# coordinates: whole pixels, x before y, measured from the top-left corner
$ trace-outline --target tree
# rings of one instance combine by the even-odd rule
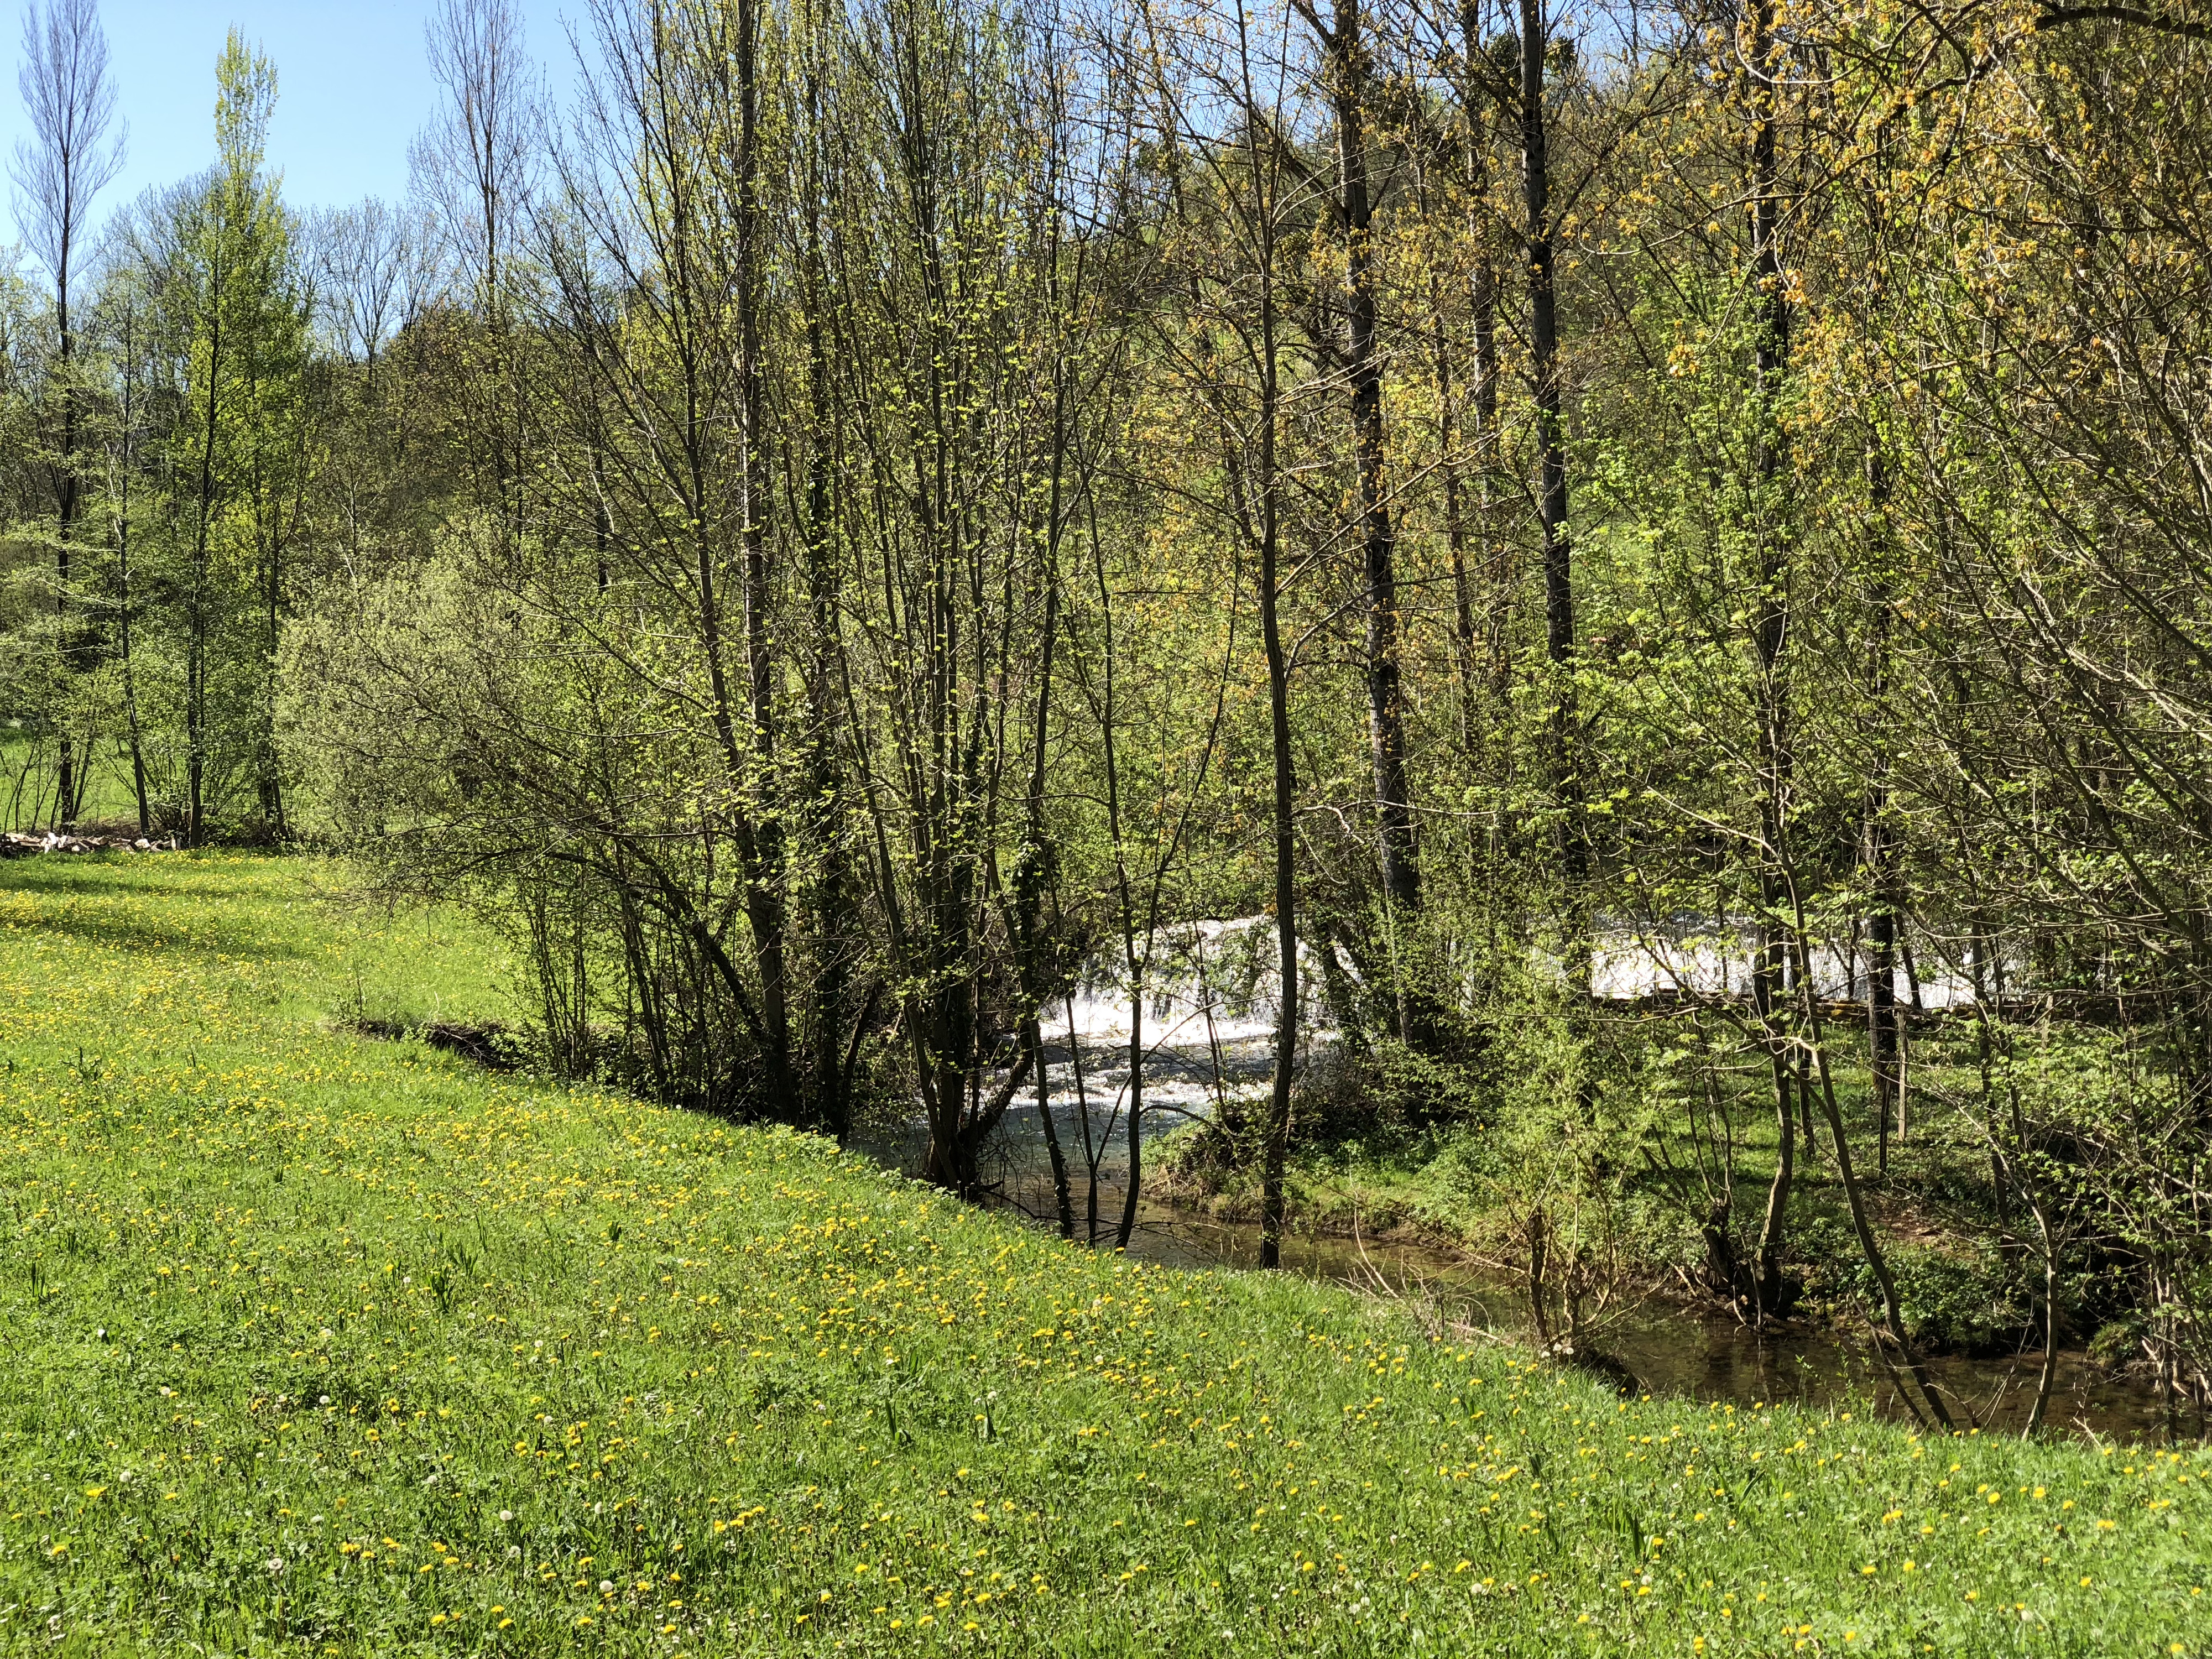
[[[1263,890],[1276,940],[1277,1016],[1269,1094],[1257,1150],[1261,1169],[1261,1266],[1278,1267],[1285,1216],[1284,1188],[1300,1039],[1298,766],[1291,721],[1292,649],[1284,625],[1292,560],[1285,547],[1290,475],[1284,436],[1303,398],[1288,360],[1294,292],[1285,273],[1292,236],[1314,203],[1308,170],[1292,149],[1295,112],[1285,33],[1234,7],[1224,15],[1201,4],[1176,26],[1164,17],[1133,48],[1168,186],[1171,303],[1161,307],[1153,333],[1168,393],[1197,414],[1186,453],[1205,457],[1200,477],[1178,483],[1174,494],[1235,550],[1231,569],[1252,583],[1264,666],[1267,880]]]
[[[1546,71],[1556,40],[1543,0],[1519,0],[1518,114],[1524,218],[1522,229],[1528,314],[1528,355],[1539,470],[1536,498],[1541,532],[1546,646],[1550,669],[1550,765],[1559,879],[1569,921],[1570,950],[1577,961],[1588,947],[1583,942],[1589,860],[1579,714],[1573,678],[1577,652],[1566,437],[1558,318],[1557,215],[1553,199],[1552,125]]]
[[[485,477],[479,486],[497,504],[508,536],[523,534],[526,401],[514,331],[517,277],[526,270],[520,252],[539,168],[547,156],[540,76],[527,51],[521,13],[512,0],[440,0],[424,27],[429,65],[445,100],[410,152],[416,186],[460,275],[463,303],[478,330],[465,337],[470,370],[463,386],[483,406],[461,423]]]
[[[216,167],[203,185],[173,202],[160,300],[179,362],[179,392],[189,415],[170,427],[170,474],[188,489],[189,552],[182,580],[185,621],[185,830],[193,844],[203,843],[234,782],[251,783],[262,834],[286,834],[285,792],[275,738],[276,665],[289,598],[291,550],[301,523],[311,462],[306,389],[307,303],[293,278],[290,222],[261,163],[277,89],[274,65],[233,30],[217,64]]]
[[[1370,174],[1375,146],[1370,113],[1371,46],[1358,0],[1338,0],[1327,21],[1310,5],[1298,8],[1316,39],[1334,131],[1335,173],[1333,216],[1342,242],[1344,335],[1338,349],[1347,393],[1353,453],[1353,503],[1364,592],[1367,702],[1386,931],[1411,939],[1421,918],[1421,884],[1408,782],[1395,516],[1386,469],[1385,381],[1375,186]],[[1397,1036],[1409,1044],[1426,1044],[1433,1039],[1433,1015],[1411,980],[1409,963],[1394,961]]]
[[[24,15],[20,84],[31,136],[18,142],[11,169],[16,189],[16,216],[26,240],[52,276],[57,348],[54,378],[59,411],[52,484],[56,507],[54,615],[64,671],[75,674],[85,666],[90,641],[70,617],[82,489],[77,460],[82,398],[76,372],[79,336],[71,317],[71,278],[93,201],[123,165],[125,132],[116,126],[116,90],[109,76],[106,40],[99,22],[96,0],[33,0]],[[82,771],[66,714],[59,732],[55,822],[73,823],[83,797],[92,757],[87,750]]]

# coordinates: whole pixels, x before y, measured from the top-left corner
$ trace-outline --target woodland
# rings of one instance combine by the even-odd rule
[[[0,291],[0,812],[15,830],[343,854],[368,892],[466,906],[515,947],[533,1065],[693,1111],[853,1140],[871,1123],[919,1115],[928,1181],[988,1200],[991,1139],[1034,1096],[1062,1232],[1127,1246],[1148,1180],[1234,1190],[1274,1263],[1306,1170],[1357,1155],[1475,1211],[1562,1351],[1614,1280],[1643,1272],[1756,1323],[1826,1295],[1858,1310],[1917,1414],[1948,1426],[1920,1304],[1949,1263],[2014,1350],[2089,1343],[2197,1407],[2212,1398],[2212,20],[2202,0],[2079,5],[2041,0],[1296,0],[1254,11],[1203,0],[584,0],[564,40],[526,39],[511,0],[438,0],[426,44],[441,100],[403,201],[295,211],[265,151],[281,69],[236,32],[211,68],[213,167],[131,202],[108,201],[122,120],[94,0],[38,0],[25,21],[16,259]],[[1143,1057],[1176,928],[1251,917],[1237,973],[1272,1025],[1268,1075],[1192,1127],[1145,1106]],[[1092,1132],[1053,1105],[1052,1008],[1102,977],[1128,1006],[1123,1176],[1101,1224]]]

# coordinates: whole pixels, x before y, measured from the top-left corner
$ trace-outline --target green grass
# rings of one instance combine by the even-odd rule
[[[0,721],[0,830],[40,831],[50,828],[54,757],[50,749],[37,749],[20,734],[10,734]],[[127,755],[118,754],[112,742],[100,744],[91,756],[92,775],[85,787],[81,821],[130,826],[135,834],[137,804]]]
[[[1862,1418],[1618,1401],[1591,1382],[1419,1334],[1387,1309],[1299,1281],[1177,1272],[1084,1253],[790,1134],[745,1129],[519,1077],[490,1078],[417,1045],[371,1043],[334,1027],[355,1003],[495,1013],[506,971],[485,942],[439,918],[349,919],[314,900],[314,864],[210,855],[0,865],[0,1144],[9,1212],[0,1266],[0,1648],[45,1653],[1759,1654],[2172,1654],[2211,1644],[2204,1457],[1965,1439],[1931,1443]]]

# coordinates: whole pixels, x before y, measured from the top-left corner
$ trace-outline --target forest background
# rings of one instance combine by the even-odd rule
[[[1042,1109],[1065,1231],[1082,1183],[1053,1123],[1040,1013],[1103,963],[1128,1004],[1132,1061],[1186,923],[1261,915],[1231,975],[1271,1009],[1273,1078],[1171,1144],[1170,1180],[1251,1204],[1273,1261],[1302,1169],[1357,1155],[1481,1213],[1553,1344],[1571,1347],[1616,1279],[1649,1272],[1762,1322],[1827,1281],[1914,1373],[1932,1285],[1965,1284],[1991,1340],[2133,1356],[2178,1400],[2212,1394],[2212,969],[2208,578],[2212,578],[2212,22],[2200,6],[1831,3],[1310,5],[592,0],[572,31],[575,95],[555,106],[505,0],[441,0],[427,44],[444,99],[404,202],[295,214],[264,155],[278,70],[235,33],[214,68],[216,167],[94,221],[118,119],[91,0],[52,0],[26,19],[20,261],[0,292],[0,713],[14,823],[343,849],[381,892],[465,902],[524,946],[538,1060],[702,1110],[852,1135],[921,1103],[931,1179],[985,1197],[984,1148],[1024,1087]],[[1140,1062],[1127,1111],[1125,1244],[1147,1170]],[[1601,995],[1596,964],[1642,951],[1650,984]]]

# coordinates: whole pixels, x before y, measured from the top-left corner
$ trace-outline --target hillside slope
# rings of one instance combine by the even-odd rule
[[[1084,1252],[867,1167],[821,1143],[483,1072],[410,1042],[376,1043],[332,1030],[331,1014],[360,1001],[481,1008],[495,969],[463,930],[421,917],[368,924],[314,902],[308,861],[180,856],[0,865],[0,1178],[9,1209],[0,1262],[0,1647],[9,1651],[274,1653],[1738,1654],[2185,1654],[2212,1642],[2206,1456],[1915,1437],[1869,1421],[1616,1399],[1595,1384],[1422,1335],[1389,1310],[1297,1281],[1172,1271]]]

